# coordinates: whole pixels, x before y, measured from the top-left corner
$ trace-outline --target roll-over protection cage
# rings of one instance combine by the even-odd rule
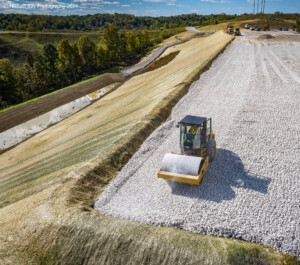
[[[207,119],[206,117],[199,117],[190,115],[186,115],[179,123],[180,131],[180,144],[181,152],[192,153],[199,152],[205,148],[206,148],[207,144],[212,137],[212,123],[211,118]]]

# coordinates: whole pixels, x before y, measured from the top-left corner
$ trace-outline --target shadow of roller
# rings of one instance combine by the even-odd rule
[[[214,160],[213,162],[209,164],[207,171],[206,171],[202,180],[199,185],[193,185],[182,183],[169,183],[173,194],[210,201],[219,202],[233,199],[236,195],[233,187],[257,191],[264,194],[268,194],[268,187],[272,179],[259,175],[253,174],[245,169],[241,160],[237,154],[225,149],[217,149]]]

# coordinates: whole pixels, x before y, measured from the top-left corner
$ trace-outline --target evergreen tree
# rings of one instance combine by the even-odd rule
[[[27,64],[31,66],[32,68],[34,64],[34,58],[32,54],[30,52],[28,55],[27,53],[26,60]]]
[[[20,74],[20,78],[22,86],[23,96],[23,100],[25,100],[25,101],[38,96],[37,89],[38,84],[36,84],[37,78],[36,74],[32,67],[28,64],[24,64],[21,69]]]
[[[119,40],[118,29],[115,25],[116,24],[109,24],[107,28],[105,29],[104,34],[104,39],[107,49],[109,56],[111,62],[116,62],[118,57],[119,44]]]
[[[150,36],[149,31],[145,30],[143,31],[142,31],[141,35],[142,35],[145,46],[146,47],[152,46],[151,45]]]
[[[44,66],[47,73],[48,78],[48,87],[50,87],[50,91],[52,90],[56,90],[59,86],[59,80],[57,79],[59,75],[58,62],[59,61],[58,52],[56,48],[52,44],[48,44],[44,46],[43,50],[44,62]]]
[[[35,80],[34,89],[35,87],[34,93],[35,95],[40,96],[45,94],[49,92],[49,86],[48,73],[46,68],[42,61],[38,61],[35,61],[33,69],[34,71],[34,82]]]
[[[96,58],[97,54],[96,44],[89,39],[85,34],[84,36],[80,37],[79,41],[78,42],[78,49],[81,56],[83,60],[85,68],[88,74],[90,74],[96,71],[96,66],[97,62]]]
[[[132,57],[134,56],[137,51],[138,47],[137,49],[137,40],[135,34],[131,31],[127,33],[127,48],[128,54]]]
[[[122,32],[119,36],[119,47],[118,52],[119,60],[122,61],[126,59],[128,54],[127,53],[127,41],[126,36],[124,32]]]
[[[0,97],[3,99],[1,100],[6,102],[9,104],[14,104],[18,103],[21,99],[22,98],[21,91],[19,87],[20,83],[20,78],[14,66],[10,63],[9,59],[0,59]]]
[[[108,53],[106,49],[102,46],[99,46],[97,52],[97,65],[99,70],[103,70],[108,68],[109,66],[109,62]]]
[[[76,42],[72,44],[71,47],[73,51],[72,61],[75,75],[76,75],[76,77],[79,81],[82,78],[83,74],[83,70],[84,66],[83,59],[80,54],[78,46]]]
[[[76,56],[73,49],[69,43],[68,39],[64,39],[59,43],[58,48],[60,63],[60,69],[66,76],[66,77],[70,84],[72,83],[76,83],[77,81],[76,70],[77,66],[73,64],[75,64],[75,58]]]

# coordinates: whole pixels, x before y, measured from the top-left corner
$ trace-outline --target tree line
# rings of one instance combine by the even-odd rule
[[[37,15],[13,14],[0,14],[0,29],[10,30],[29,31],[58,30],[73,30],[90,31],[101,30],[105,28],[110,24],[115,24],[118,28],[127,29],[158,29],[164,26],[165,22],[169,24],[170,28],[183,27],[190,25],[200,25],[202,20],[206,20],[206,16],[192,14],[168,17],[160,17],[156,18],[145,16],[138,17],[133,15],[125,14],[102,14],[78,16],[79,15],[63,16]]]
[[[136,33],[132,31],[127,32],[121,31],[112,23],[105,29],[103,37],[104,44],[97,45],[85,35],[81,37],[78,41],[72,44],[66,39],[61,40],[57,47],[51,44],[44,45],[42,54],[28,54],[24,65],[20,69],[16,69],[11,63],[9,59],[0,59],[0,109],[29,100],[51,92],[75,83],[81,80],[85,77],[101,73],[116,66],[126,65],[140,57],[153,44],[150,38],[150,33],[146,30]],[[161,35],[161,40],[169,36],[164,30]]]
[[[300,32],[300,19],[296,21],[296,31],[299,32]]]
[[[296,20],[300,18],[300,14],[285,14],[278,12],[274,14],[255,14],[228,15],[224,13],[207,15],[189,14],[166,17],[137,16],[126,14],[100,14],[80,16],[76,15],[68,16],[33,15],[19,14],[0,14],[0,29],[8,30],[29,31],[63,30],[73,30],[90,31],[101,30],[105,28],[110,24],[114,24],[121,29],[147,29],[149,30],[162,28],[166,23],[171,28],[205,25],[213,24],[231,20],[243,20],[260,18],[263,15],[263,18],[276,19],[291,19]]]

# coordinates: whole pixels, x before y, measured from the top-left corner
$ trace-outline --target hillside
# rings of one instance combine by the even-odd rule
[[[56,47],[62,39],[68,39],[72,43],[78,41],[80,37],[87,34],[89,38],[96,43],[98,43],[100,39],[101,33],[97,32],[92,33],[78,32],[69,32],[71,33],[63,32],[6,32],[4,33],[0,33],[0,59],[5,58],[10,59],[13,64],[17,67],[21,67],[26,61],[26,56],[29,54],[37,53],[41,54],[44,45],[48,44],[52,44]]]
[[[196,38],[168,49],[162,57],[172,52],[179,51],[178,55],[170,63],[155,70],[133,77],[107,96],[74,115],[38,134],[1,155],[0,160],[0,236],[3,243],[0,252],[0,259],[9,264],[129,264],[241,264],[246,262],[256,264],[300,264],[293,256],[277,252],[268,247],[247,242],[196,234],[179,229],[158,227],[126,221],[100,214],[93,209],[94,202],[104,188],[116,175],[152,132],[170,117],[171,109],[187,92],[192,82],[198,79],[199,75],[208,69],[213,59],[219,55],[234,38],[220,31],[208,37]],[[226,75],[237,82],[234,75]]]

